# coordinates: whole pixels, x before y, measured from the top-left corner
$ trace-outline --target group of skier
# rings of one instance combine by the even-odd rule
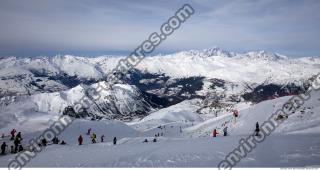
[[[93,144],[97,142],[97,137],[96,133],[93,132],[92,134],[91,131],[93,129],[89,128],[86,134],[86,135],[90,136],[91,140]],[[79,134],[78,140],[78,144],[81,145],[83,144],[84,139],[81,134],[80,136]],[[117,139],[115,136],[113,139],[113,144],[116,145],[117,143]],[[105,135],[103,135],[100,137],[100,141],[103,142],[104,142]]]
[[[23,140],[21,132],[15,133],[17,132],[16,129],[12,129],[10,132],[10,140],[13,141],[13,145],[10,146],[10,153],[14,154],[20,152],[24,151],[26,149],[22,146],[21,141]],[[65,145],[66,143],[63,139],[60,143],[60,140],[56,137],[54,137],[51,142],[53,143],[51,144],[58,144]],[[49,142],[48,142],[46,138],[43,138],[39,141],[38,146],[42,147],[47,146]],[[6,142],[3,142],[1,145],[1,153],[2,155],[6,154],[6,149],[8,146]],[[2,134],[2,138],[5,138],[5,136],[6,135]]]
[[[256,126],[254,131],[254,135],[257,136],[261,135],[259,134],[260,130],[260,127],[258,122],[256,122]],[[238,110],[233,110],[233,116],[234,124],[235,124],[239,115],[239,114]],[[228,134],[228,128],[226,125],[223,130],[223,136],[227,136]],[[214,137],[217,137],[218,133],[219,134],[215,128],[212,133],[213,138]]]
[[[227,136],[228,135],[227,130],[227,125],[223,130],[223,136]],[[215,128],[213,131],[213,137],[217,137],[218,133],[219,134]]]
[[[12,129],[10,133],[11,135],[10,140],[13,141],[13,145],[10,146],[10,153],[15,153],[20,152],[24,150],[22,144],[21,146],[22,137],[21,132],[19,132],[16,134],[17,131],[14,129]],[[6,148],[9,146],[5,143],[7,142],[3,142],[1,146],[1,154],[5,154],[6,152]],[[4,135],[2,135],[2,138],[4,138]]]
[[[12,129],[10,133],[11,137],[10,138],[14,145],[11,145],[11,153],[15,153],[20,152],[24,150],[23,146],[21,145],[22,137],[21,132],[16,133],[16,129]],[[96,143],[97,141],[97,136],[95,132],[91,133],[91,128],[89,128],[86,135],[90,136],[92,143]],[[1,146],[1,154],[5,154],[6,152],[6,148],[9,146],[4,141]],[[259,124],[257,121],[256,123],[254,136],[259,136],[260,128]],[[78,140],[78,144],[82,146],[84,139],[82,135],[79,135]],[[45,146],[49,143],[48,142],[44,137],[39,145],[40,146]],[[235,123],[239,114],[238,116],[238,112],[239,111],[235,110],[233,112],[233,117]],[[228,128],[226,125],[223,129],[223,136],[227,136],[228,134]],[[164,135],[163,133],[156,133],[153,142],[157,142],[157,137],[161,136],[165,136]],[[56,137],[55,136],[52,140],[53,145],[54,144],[59,144],[60,140]],[[215,128],[212,133],[213,138],[214,137],[218,137],[216,136],[220,133]],[[113,144],[116,145],[117,143],[117,139],[115,136],[113,139]],[[105,135],[101,135],[100,140],[102,142],[104,142]],[[67,143],[66,142],[62,140],[60,144],[64,145]],[[147,143],[148,141],[146,138],[143,142],[143,143]],[[180,126],[180,131],[182,134],[182,129]],[[4,138],[4,134],[3,133],[2,138]]]
[[[61,142],[60,141],[58,138],[58,137],[55,136],[52,140],[51,139],[52,144],[59,144],[60,143],[60,145],[66,145],[66,143],[63,139]],[[47,146],[48,144],[48,140],[47,142],[46,138],[42,138],[44,139],[41,139],[41,143],[37,144],[40,146]]]
[[[254,133],[255,131],[255,136],[259,136],[260,134],[259,135],[260,129],[260,127],[258,122],[256,122],[256,125]],[[228,135],[227,128],[229,127],[225,126],[223,130],[223,136],[227,136]],[[219,134],[215,128],[212,133],[213,138],[214,137],[217,137],[218,133]]]

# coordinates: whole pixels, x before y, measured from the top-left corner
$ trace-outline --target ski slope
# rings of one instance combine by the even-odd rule
[[[76,119],[58,138],[66,141],[68,145],[49,145],[30,162],[26,167],[217,167],[220,161],[239,144],[239,140],[246,137],[253,132],[257,120],[260,124],[265,120],[286,101],[291,97],[287,96],[262,102],[254,105],[238,104],[239,114],[238,120],[234,121],[231,113],[222,113],[215,117],[211,115],[200,115],[196,113],[198,106],[196,100],[186,101],[152,113],[143,119],[127,123],[119,121],[107,120],[94,121],[83,119]],[[320,167],[320,138],[319,134],[320,120],[320,91],[313,91],[309,100],[277,128],[275,132],[264,141],[236,166],[239,167],[304,167],[309,166]],[[22,144],[26,145],[28,140],[39,136],[52,122],[58,118],[58,114],[49,114],[28,110],[23,113],[31,118],[27,120],[19,119],[13,123],[8,119],[9,124],[1,128],[0,132],[8,133],[13,127],[20,131],[24,139]],[[226,125],[229,130],[229,136],[225,137],[219,135],[215,138],[211,137],[212,129],[217,128],[219,133]],[[0,155],[0,167],[6,167],[10,160],[14,159],[15,154]],[[91,139],[86,133],[90,127],[97,136],[98,143],[91,145]],[[78,147],[77,139],[80,134],[84,137],[84,145]],[[159,133],[164,135],[157,138],[157,142],[152,142],[154,135]],[[114,136],[118,138],[117,146],[111,143]],[[9,136],[0,140],[5,141],[10,145]],[[101,144],[100,135],[105,135],[105,141]],[[149,143],[142,143],[146,138]]]
[[[236,147],[241,136],[231,136],[224,138],[217,138],[213,139],[208,137],[204,138],[187,139],[166,139],[160,138],[157,143],[143,143],[139,140],[129,143],[121,143],[121,140],[118,145],[113,145],[109,142],[78,146],[74,145],[50,145],[42,152],[37,155],[26,167],[216,167],[226,154]],[[297,135],[287,135],[285,136],[273,136],[269,138],[239,163],[237,167],[300,167],[311,166],[318,167],[320,164],[318,160],[320,157],[319,136]],[[3,168],[7,165],[9,160],[13,158],[13,155],[4,157],[0,157],[0,164]]]
[[[231,135],[247,135],[253,133],[256,121],[260,123],[260,125],[279,109],[281,109],[285,102],[286,102],[293,96],[285,96],[287,97],[276,98],[278,99],[269,100],[259,103],[250,107],[246,107],[239,110],[239,116],[236,121],[232,114],[233,113],[226,113],[222,115],[215,118],[210,119],[191,127],[184,129],[186,133],[194,135],[211,135],[212,129],[216,129],[221,132],[223,128],[227,126],[228,130]],[[303,133],[319,133],[320,117],[320,95],[319,91],[312,91],[310,95],[311,95],[311,99],[305,102],[305,103],[302,107],[298,109],[291,115],[275,130],[274,134]]]

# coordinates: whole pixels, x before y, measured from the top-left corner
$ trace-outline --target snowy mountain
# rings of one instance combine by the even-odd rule
[[[9,57],[0,59],[0,132],[4,134],[1,140],[10,144],[9,133],[14,128],[23,134],[22,146],[27,147],[29,140],[38,137],[62,115],[66,115],[76,118],[58,137],[68,143],[64,145],[49,145],[26,165],[33,167],[217,167],[230,151],[239,145],[239,140],[253,133],[256,122],[262,123],[291,97],[306,92],[310,87],[310,80],[314,80],[320,71],[320,57],[291,58],[263,51],[240,54],[226,51],[218,48],[212,49],[187,51],[163,56],[146,57],[137,68],[131,70],[121,78],[121,83],[112,85],[110,89],[99,91],[99,100],[92,100],[89,89],[97,89],[117,63],[123,57],[107,56],[92,58],[69,56],[26,58]],[[285,121],[264,142],[238,164],[239,167],[263,167],[278,166],[282,167],[303,166],[319,166],[319,155],[320,91],[312,91],[310,99],[302,106],[289,116],[279,116]],[[18,154],[0,155],[0,166],[6,166]],[[92,145],[90,136],[86,134],[88,129],[97,134],[99,139],[104,134],[105,140]],[[82,98],[87,98],[88,107],[80,111],[74,107]],[[77,139],[80,134],[84,137],[84,145],[78,146]],[[222,130],[228,126],[228,137],[221,137]],[[217,138],[211,138],[213,129],[217,129],[219,133]],[[232,114],[233,109],[239,110],[239,116],[236,120]],[[112,144],[114,136],[118,138],[117,146]]]
[[[97,101],[93,110],[85,110],[89,113],[81,113],[79,117],[108,118],[130,119],[129,106],[140,106],[131,114],[146,116],[152,110],[177,104],[183,101],[197,98],[203,100],[202,106],[197,112],[202,113],[219,112],[223,109],[228,110],[241,101],[258,102],[277,97],[302,93],[309,87],[308,80],[320,72],[320,57],[291,58],[275,53],[271,53],[263,51],[243,53],[243,54],[226,51],[216,47],[211,49],[186,51],[168,55],[147,57],[135,68],[122,77],[122,82],[134,89],[135,93],[126,96],[117,95],[109,97],[104,101]],[[4,106],[15,104],[15,100],[29,100],[36,101],[38,111],[63,113],[66,107],[71,106],[85,94],[86,87],[92,86],[96,83],[103,81],[116,65],[119,60],[125,58],[120,56],[104,56],[93,58],[79,57],[68,55],[64,56],[25,58],[9,57],[0,59],[0,105]],[[123,112],[123,102],[127,103]],[[143,96],[141,101],[137,99]],[[123,99],[116,99],[121,96]],[[114,115],[124,115],[119,117]],[[40,104],[39,101],[45,102]]]
[[[301,80],[306,80],[320,71],[320,61],[319,57],[312,57],[292,59],[276,53],[269,53],[264,51],[243,53],[245,54],[228,52],[219,48],[201,50],[192,50],[163,56],[159,55],[145,58],[136,69],[144,73],[157,74],[163,74],[171,78],[202,77],[219,79],[231,82],[240,83],[261,84],[267,81],[270,83],[281,84]],[[26,58],[9,57],[0,59],[0,77],[1,81],[0,88],[0,95],[5,96],[19,94],[32,94],[40,92],[51,92],[63,90],[73,87],[81,83],[90,84],[100,81],[114,68],[119,60],[125,58],[120,56],[104,56],[93,58],[79,57],[67,55],[65,56]]]
[[[129,121],[136,118],[141,118],[147,115],[151,111],[159,107],[151,101],[149,100],[147,95],[141,93],[138,89],[133,86],[121,84],[117,84],[113,85],[111,90],[104,90],[99,93],[100,97],[99,100],[91,100],[86,92],[88,88],[93,89],[97,89],[99,84],[94,84],[90,86],[80,85],[65,91],[49,93],[42,93],[29,96],[20,96],[8,98],[3,98],[1,107],[2,111],[1,116],[12,116],[12,113],[16,113],[13,116],[13,120],[17,120],[22,117],[24,117],[24,112],[31,110],[38,112],[59,115],[65,114],[74,117],[81,118],[102,119],[100,118],[117,119],[125,121]],[[76,112],[74,106],[84,97],[86,101],[83,106],[83,110]],[[1,122],[7,120],[0,120],[0,127],[6,126],[6,122]],[[71,111],[67,109],[71,107]],[[28,119],[27,115],[24,119]],[[17,111],[17,108],[22,109]]]

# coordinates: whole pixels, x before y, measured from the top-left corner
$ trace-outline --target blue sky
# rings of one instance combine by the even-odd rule
[[[27,56],[65,54],[88,55],[115,54],[127,54],[143,42],[151,33],[159,30],[160,25],[170,17],[185,3],[192,5],[196,12],[187,22],[157,48],[155,53],[166,53],[184,50],[209,48],[214,46],[218,46],[226,50],[238,52],[257,50],[264,50],[272,52],[276,52],[290,56],[309,56],[320,55],[320,1],[316,0],[254,0],[250,1],[246,0],[225,1],[217,0],[153,0],[79,0],[75,1],[67,0],[0,0],[0,56],[6,56],[10,55]]]

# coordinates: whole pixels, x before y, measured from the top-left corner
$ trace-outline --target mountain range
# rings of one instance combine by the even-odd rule
[[[142,118],[157,110],[171,106],[190,99],[200,99],[198,114],[214,113],[232,109],[238,102],[246,102],[257,103],[272,98],[303,93],[311,85],[307,82],[320,72],[320,57],[313,57],[293,58],[278,54],[264,51],[256,51],[244,53],[234,53],[216,47],[211,49],[185,51],[167,55],[159,55],[146,57],[137,67],[132,69],[121,78],[121,83],[113,85],[112,90],[103,93],[98,101],[94,101],[94,106],[87,109],[82,113],[74,114],[70,108],[83,96],[85,96],[87,88],[96,88],[98,83],[106,80],[107,76],[117,65],[118,61],[127,56],[101,56],[92,58],[67,55],[50,57],[10,57],[0,58],[0,107],[10,113],[10,107],[19,103],[32,103],[27,106],[40,112],[49,112],[73,115],[79,117],[88,117],[94,119],[108,118],[129,121],[138,118]]]

